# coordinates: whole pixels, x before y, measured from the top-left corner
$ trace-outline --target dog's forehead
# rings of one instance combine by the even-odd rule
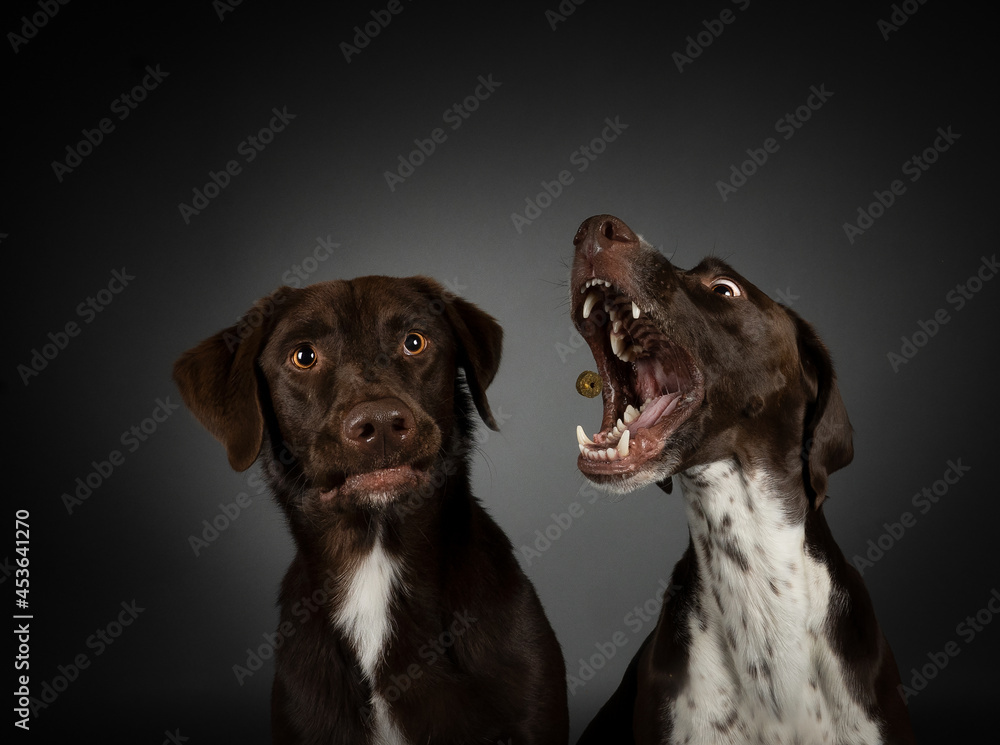
[[[738,280],[742,283],[746,283],[746,279],[729,264],[720,258],[712,256],[707,256],[701,260],[698,264],[686,273],[693,274],[703,278],[708,277],[723,276]]]
[[[402,324],[432,319],[441,312],[434,314],[436,283],[421,277],[404,278],[380,276],[369,276],[346,280],[334,280],[312,284],[295,292],[281,319],[285,333],[307,332],[312,334],[336,332],[359,326],[363,327]]]

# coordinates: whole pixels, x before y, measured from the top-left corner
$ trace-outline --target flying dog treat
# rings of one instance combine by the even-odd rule
[[[602,378],[597,373],[590,371],[584,371],[578,377],[576,383],[576,388],[579,394],[592,399],[601,393],[603,383]]]

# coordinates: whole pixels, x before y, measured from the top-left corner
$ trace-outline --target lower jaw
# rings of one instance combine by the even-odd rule
[[[579,470],[593,482],[624,492],[633,490],[652,482],[661,480],[671,475],[679,463],[679,453],[672,453],[671,441],[677,432],[694,413],[701,403],[701,396],[696,393],[687,397],[675,411],[673,405],[663,420],[629,433],[629,441],[626,448],[620,448],[621,440],[610,446],[606,446],[608,431],[594,436],[600,444],[595,446],[580,444],[581,451],[577,463]]]

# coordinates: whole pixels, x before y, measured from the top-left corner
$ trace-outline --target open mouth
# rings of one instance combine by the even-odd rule
[[[702,374],[686,350],[662,332],[639,303],[606,279],[589,279],[578,290],[584,296],[576,322],[591,349],[602,380],[603,414],[600,431],[588,438],[582,426],[576,428],[580,451],[578,466],[588,476],[604,481],[633,476],[662,453],[671,437],[702,401],[704,394]]]

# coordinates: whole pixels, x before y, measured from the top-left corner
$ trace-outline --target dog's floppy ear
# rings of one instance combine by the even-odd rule
[[[247,470],[257,458],[262,444],[264,424],[257,379],[256,362],[273,321],[276,308],[287,298],[288,288],[283,287],[259,301],[234,325],[205,340],[182,355],[174,365],[173,378],[185,403],[202,425],[225,446],[230,464],[237,471]]]
[[[465,372],[465,378],[477,410],[487,426],[495,431],[499,430],[489,406],[485,392],[498,370],[502,351],[503,330],[494,318],[473,304],[447,292],[443,298],[445,315],[452,327],[459,343],[458,354],[458,364]]]
[[[828,351],[810,324],[789,309],[797,330],[798,346],[802,378],[807,395],[806,413],[802,438],[803,478],[813,508],[818,508],[826,498],[828,475],[849,464],[853,458],[852,428],[838,388],[832,362]]]
[[[485,393],[486,389],[492,381],[499,367],[502,350],[503,330],[496,320],[475,305],[447,291],[436,281],[427,277],[416,278],[423,286],[423,291],[430,297],[434,311],[440,311],[453,330],[457,344],[457,363],[464,371],[467,384],[477,411],[486,424],[495,431],[499,429],[490,409]]]

